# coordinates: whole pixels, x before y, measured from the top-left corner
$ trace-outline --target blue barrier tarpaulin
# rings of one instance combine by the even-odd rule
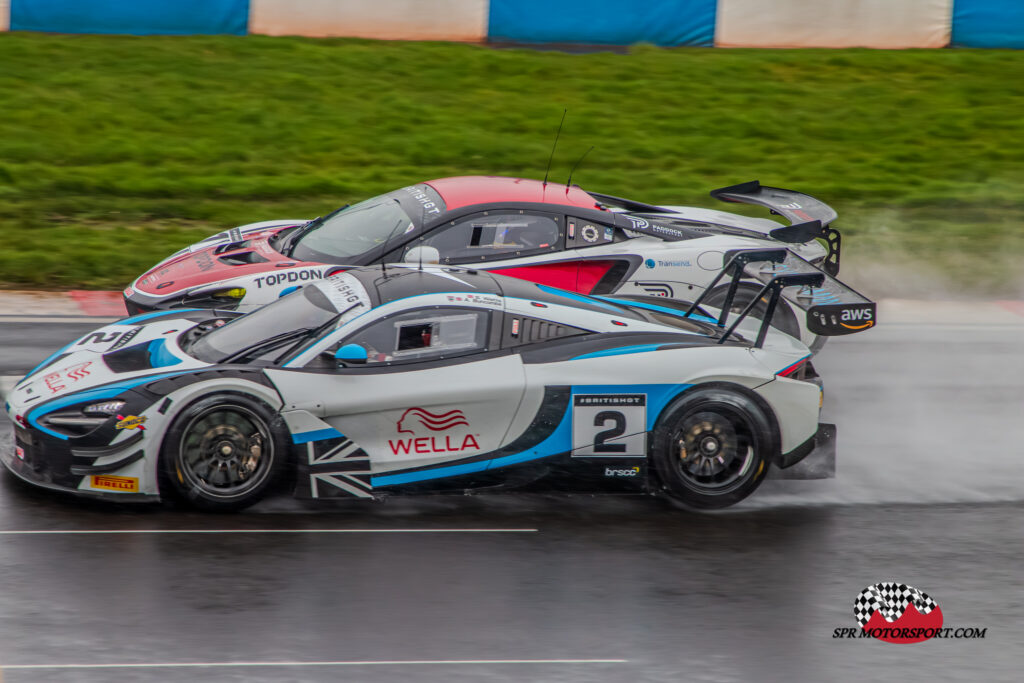
[[[131,34],[139,35],[154,34],[227,34],[244,35],[247,31],[249,0],[11,0],[10,30],[70,33]]]
[[[491,0],[488,37],[492,41],[544,43],[615,44],[623,45],[645,42],[666,46],[712,46],[714,37],[717,0],[677,0],[670,2],[663,0]]]
[[[1024,48],[1024,0],[954,0],[952,42],[954,46],[990,48]]]

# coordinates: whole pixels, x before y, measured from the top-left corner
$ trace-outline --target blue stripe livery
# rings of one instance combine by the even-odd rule
[[[686,316],[681,311],[672,308],[644,302],[628,301],[622,304],[634,307],[661,312],[683,319],[690,319],[713,324],[717,324],[717,320],[696,313]],[[604,299],[606,297],[596,297]],[[615,299],[608,299],[613,301]]]
[[[141,377],[101,386],[68,395],[37,406],[29,412],[28,422],[33,426],[59,439],[67,440],[68,436],[48,429],[38,422],[38,418],[56,410],[71,405],[116,397],[122,392],[140,385],[168,377],[184,374],[192,371],[179,371]]]
[[[633,345],[587,353],[573,358],[570,360],[576,360],[600,357],[623,355],[655,351],[667,344],[662,343],[652,344]]]
[[[302,444],[310,442],[319,441],[334,438],[342,438],[345,436],[334,428],[329,428],[294,434],[292,435],[292,439],[295,444]]]

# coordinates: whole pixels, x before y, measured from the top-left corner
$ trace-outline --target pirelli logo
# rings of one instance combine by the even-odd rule
[[[90,481],[92,488],[109,490],[121,492],[139,492],[139,482],[138,478],[101,475],[92,475]]]

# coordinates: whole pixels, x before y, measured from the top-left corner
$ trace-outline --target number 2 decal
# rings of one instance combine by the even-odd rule
[[[646,457],[647,436],[646,431],[646,394],[575,394],[573,398],[572,435],[573,457]]]
[[[610,439],[614,439],[624,434],[626,430],[626,417],[619,411],[601,411],[594,417],[594,426],[603,426],[609,421],[614,421],[615,427],[597,433],[594,438],[594,453],[626,453],[626,443],[606,443]]]

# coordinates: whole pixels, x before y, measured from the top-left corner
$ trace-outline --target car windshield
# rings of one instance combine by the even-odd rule
[[[219,362],[246,348],[277,337],[293,338],[289,333],[317,329],[341,314],[334,326],[340,326],[370,308],[370,301],[365,288],[350,274],[339,274],[291,293],[270,304],[203,335],[187,351],[204,362]]]
[[[396,199],[388,195],[383,195],[353,205],[312,224],[298,239],[291,250],[291,256],[297,259],[325,263],[344,263],[380,247],[392,239],[412,230],[414,226],[413,221]]]

